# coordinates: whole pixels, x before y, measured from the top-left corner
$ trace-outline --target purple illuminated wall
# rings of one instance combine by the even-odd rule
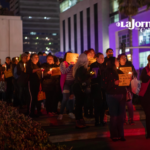
[[[115,55],[114,53],[115,57],[117,55],[116,48],[120,47],[119,46],[118,44],[119,42],[118,33],[119,31],[127,29],[128,28],[123,27],[125,28],[117,27],[116,23],[112,23],[114,24],[110,24],[109,27],[109,41],[110,47],[114,49],[115,53],[114,51]],[[146,21],[150,22],[150,10],[148,11],[147,11],[140,13],[132,18],[136,20],[134,21],[138,21],[140,22],[144,21],[144,22]],[[139,69],[139,49],[133,49],[133,64],[135,67],[135,69]],[[132,39],[134,48],[135,46],[139,46],[139,42],[138,37],[139,31],[135,29],[133,31],[133,37]],[[128,19],[123,19],[125,20],[120,20],[124,22],[124,25],[127,20],[128,22]]]

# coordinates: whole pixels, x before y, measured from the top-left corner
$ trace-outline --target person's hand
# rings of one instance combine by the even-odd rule
[[[146,74],[149,76],[150,76],[150,71]]]
[[[119,80],[116,80],[114,83],[115,85],[119,85]]]
[[[71,69],[73,67],[72,63],[69,67]]]
[[[52,75],[52,71],[48,71],[47,74]]]

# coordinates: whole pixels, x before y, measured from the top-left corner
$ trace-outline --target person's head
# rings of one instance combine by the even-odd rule
[[[31,58],[31,60],[33,64],[37,64],[39,60],[39,58],[37,54],[33,54]]]
[[[107,59],[108,58],[113,57],[113,49],[109,48],[106,50]]]
[[[29,52],[25,52],[26,55],[27,53],[27,61],[31,60],[30,59],[30,53]]]
[[[111,68],[112,69],[120,67],[119,66],[119,60],[118,62],[117,58],[113,57],[112,57],[108,58],[108,59],[106,63],[107,63],[107,68]]]
[[[124,66],[125,65],[127,61],[127,57],[126,54],[120,54],[122,55],[118,56],[120,65]]]
[[[88,67],[89,61],[88,63],[87,55],[83,53],[79,56],[79,57],[76,64],[75,64],[73,72],[73,76],[75,77],[76,72],[78,68],[83,66],[83,67],[87,69]]]
[[[10,57],[6,57],[6,63],[9,65],[11,61]]]
[[[91,59],[92,58],[96,57],[95,56],[95,52],[94,49],[91,48],[88,50],[90,54]]]
[[[51,65],[52,64],[54,64],[54,59],[52,55],[48,55],[47,58],[47,63]]]
[[[47,56],[47,54],[45,53],[43,53],[43,56]]]
[[[21,56],[21,61],[24,63],[28,62],[27,61],[27,57],[29,56],[25,53],[24,52]]]
[[[94,56],[96,56],[96,59],[99,64],[105,63],[104,62],[104,55],[102,53],[98,53]]]
[[[38,56],[43,56],[43,54],[44,53],[40,52],[39,51]]]
[[[150,64],[150,54],[147,58],[148,62],[149,66]]]
[[[59,58],[56,57],[56,56],[52,56],[54,57],[54,63],[57,65],[61,64],[60,63]]]
[[[19,58],[17,57],[13,57],[12,60],[12,64],[16,64],[17,65],[19,61]]]

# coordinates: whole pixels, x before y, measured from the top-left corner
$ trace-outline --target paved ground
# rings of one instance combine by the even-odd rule
[[[126,137],[126,141],[124,142],[118,141],[120,142],[112,142],[111,139],[107,138],[105,138],[89,140],[76,141],[63,143],[58,143],[62,145],[64,144],[68,146],[69,147],[73,147],[73,150],[150,150],[150,139],[147,140],[145,137],[146,136],[129,136],[131,137]]]

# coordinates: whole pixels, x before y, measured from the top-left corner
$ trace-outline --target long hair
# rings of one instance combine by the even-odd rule
[[[73,72],[73,76],[74,78],[77,70],[77,69],[83,66],[84,68],[88,68],[88,62],[89,64],[87,57],[87,55],[83,53],[79,56],[79,57],[77,62],[74,67]]]
[[[115,62],[116,58],[115,57],[112,57],[108,58],[108,59],[106,63],[107,63],[107,67],[108,69],[112,69],[115,70],[116,66],[115,67]]]

